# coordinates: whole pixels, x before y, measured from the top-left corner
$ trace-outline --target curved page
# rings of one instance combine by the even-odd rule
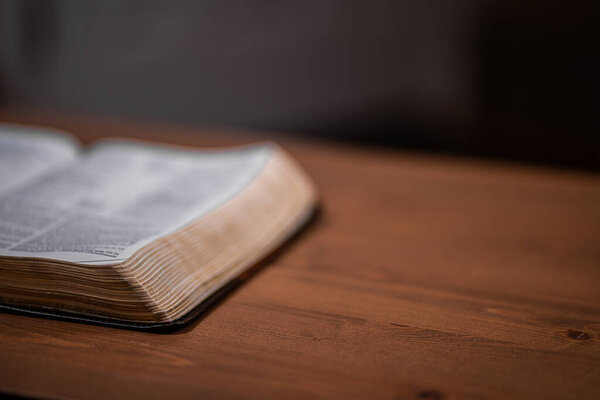
[[[61,168],[51,170],[30,180],[25,184],[0,192],[0,256],[46,258],[70,262],[108,264],[121,262],[150,241],[176,230],[215,209],[240,193],[259,173],[273,151],[273,145],[258,145],[225,151],[200,151],[178,150],[126,142],[106,142],[95,146],[75,163],[67,163]]]

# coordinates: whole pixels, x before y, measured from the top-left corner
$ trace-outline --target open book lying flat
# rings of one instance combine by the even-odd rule
[[[82,150],[76,141],[63,134],[41,129],[0,124],[0,309],[106,323],[141,329],[179,326],[193,318],[214,295],[236,277],[265,257],[303,225],[312,212],[317,197],[315,187],[299,166],[278,145],[267,143],[215,150],[179,149],[123,140],[104,140]]]

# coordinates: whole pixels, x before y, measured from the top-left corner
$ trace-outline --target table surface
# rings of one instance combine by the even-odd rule
[[[322,192],[323,208],[320,217],[272,260],[190,327],[172,334],[153,334],[0,313],[0,393],[56,398],[236,398],[529,399],[600,399],[600,176],[587,173],[379,149],[368,149],[280,136],[279,141],[307,168]],[[86,142],[105,136],[132,136],[191,145],[231,144],[274,136],[266,132],[245,133],[171,125],[13,111],[0,113],[1,120],[36,123],[70,130]]]

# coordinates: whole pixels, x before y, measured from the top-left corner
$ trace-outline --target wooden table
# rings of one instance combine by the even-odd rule
[[[5,393],[55,398],[262,398],[503,399],[600,399],[600,179],[598,175],[499,163],[302,141],[286,136],[279,139],[313,175],[323,194],[322,216],[279,255],[189,328],[167,336],[6,314],[0,314],[0,390]],[[178,126],[11,112],[2,114],[3,120],[39,123],[71,130],[86,141],[109,135],[134,136],[194,145],[226,144],[273,136],[266,133],[237,133]]]

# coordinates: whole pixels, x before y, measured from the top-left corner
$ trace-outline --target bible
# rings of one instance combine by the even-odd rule
[[[16,312],[138,329],[172,329],[188,323],[243,273],[271,253],[302,226],[312,214],[317,202],[317,190],[303,169],[277,144],[269,142],[226,148],[193,149],[125,139],[104,139],[84,148],[68,134],[41,128],[0,124],[0,309]]]

